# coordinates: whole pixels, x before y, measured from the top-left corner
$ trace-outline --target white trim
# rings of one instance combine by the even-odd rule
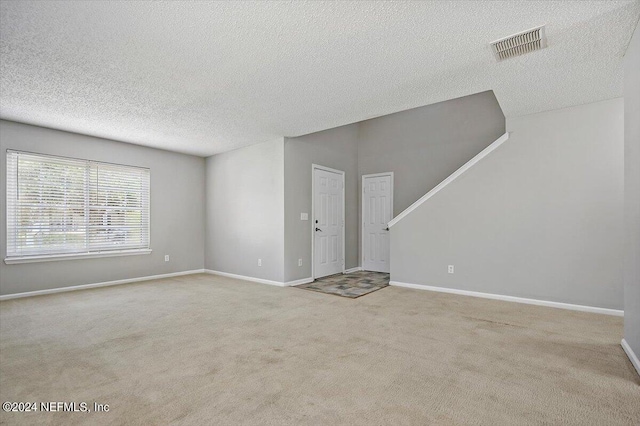
[[[0,296],[0,301],[27,297],[51,294],[81,290],[118,285],[166,278],[200,273],[204,273],[205,269],[200,269],[196,270],[192,270],[151,276],[146,276],[128,279],[119,280],[97,283],[81,285],[42,290],[10,294]]]
[[[394,172],[382,172],[378,173],[368,174],[363,174],[362,177],[372,178],[373,177],[380,177],[389,175],[393,175]]]
[[[346,261],[346,252],[345,254],[346,246],[345,242],[346,234],[346,220],[345,216],[346,210],[346,193],[345,189],[346,183],[346,172],[316,164],[312,164],[312,189],[311,226],[311,251],[312,255],[311,260],[311,277],[313,281],[316,278],[315,273],[315,230],[316,226],[315,219],[315,169],[327,171],[332,173],[341,174],[343,183],[342,194],[343,201],[342,206],[342,258],[342,271],[344,274]]]
[[[72,260],[88,258],[112,257],[134,255],[143,255],[152,253],[152,249],[135,249],[131,250],[125,250],[84,253],[57,254],[49,255],[42,255],[4,258],[5,264],[14,264],[29,263],[68,260]]]
[[[318,169],[334,173],[343,175],[346,173],[343,171],[331,168],[317,164],[313,163],[315,164],[312,164],[312,169]]]
[[[204,272],[209,274],[221,276],[231,278],[264,284],[266,284],[283,287],[285,286],[285,283],[276,281],[258,278],[229,273],[218,271],[206,269],[205,268]]]
[[[282,287],[294,286],[309,283],[314,281],[314,279],[310,277],[292,281],[286,282],[282,282],[258,278],[229,273],[218,271],[206,269],[202,271],[205,273],[232,278],[246,281],[259,283]]]
[[[617,316],[623,316],[624,311],[620,310],[565,303],[503,295],[487,293],[456,289],[432,286],[428,285],[407,283],[395,281],[390,281],[389,285],[401,287],[439,292],[468,296],[513,302],[527,304],[564,309],[579,311],[602,314]]]
[[[475,156],[462,166],[427,193],[390,221],[388,225],[390,228],[403,218],[409,214],[434,195],[460,176],[474,165],[509,139],[509,133],[507,132]]]
[[[310,283],[314,281],[314,279],[310,277],[306,278],[305,278],[293,281],[285,282],[284,285],[286,287],[291,286],[295,286]]]
[[[621,342],[621,344],[626,354],[639,375],[640,375],[640,360],[636,354],[634,352],[626,340],[623,338]]]
[[[364,249],[365,243],[364,224],[365,210],[364,202],[365,178],[369,178],[385,176],[390,176],[390,199],[391,203],[390,214],[393,218],[394,198],[394,172],[383,172],[379,173],[362,175],[361,182],[360,196],[361,204],[361,215],[360,232],[361,236],[360,245],[360,251],[362,254],[361,264],[363,265],[359,270],[364,270],[365,262],[364,255],[365,251]],[[387,228],[391,227],[388,223]],[[390,245],[390,238],[389,243]],[[390,253],[389,256],[390,259]]]
[[[347,269],[342,273],[347,274],[352,273],[364,270],[359,265],[358,267],[350,268],[351,269]]]

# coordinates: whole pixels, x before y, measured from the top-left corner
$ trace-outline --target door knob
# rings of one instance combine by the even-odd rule
[[[317,233],[318,231],[322,232],[322,230],[321,229],[316,227],[315,230]]]

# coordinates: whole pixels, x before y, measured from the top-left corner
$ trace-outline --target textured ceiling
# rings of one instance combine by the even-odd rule
[[[419,2],[92,2],[2,2],[0,6],[0,117],[7,119],[199,155],[209,155],[278,137],[300,135],[490,89],[494,91],[507,117],[622,96],[622,57],[640,13],[640,1],[566,2],[533,1]],[[546,23],[549,48],[496,64],[488,42]]]

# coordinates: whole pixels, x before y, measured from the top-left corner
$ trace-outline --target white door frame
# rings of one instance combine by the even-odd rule
[[[315,200],[316,196],[315,191],[315,170],[318,169],[342,175],[343,180],[342,197],[342,272],[345,273],[345,261],[346,257],[345,250],[345,230],[346,226],[345,219],[345,212],[346,208],[345,201],[345,173],[346,172],[316,164],[312,164],[312,195],[311,218],[311,250],[312,255],[311,260],[311,278],[315,280],[315,230],[316,226],[315,219]]]
[[[364,208],[364,183],[366,178],[378,177],[385,176],[390,176],[390,199],[391,203],[390,216],[393,220],[394,214],[393,210],[394,204],[394,172],[381,172],[383,173],[378,173],[362,175],[360,194],[361,194],[361,211],[360,232],[361,236],[360,247],[360,251],[362,254],[360,261],[360,266],[364,271],[364,241],[365,237],[364,232],[364,219],[365,215]]]

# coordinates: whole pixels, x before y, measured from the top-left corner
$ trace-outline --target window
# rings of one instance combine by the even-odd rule
[[[150,169],[8,150],[7,155],[7,263],[48,260],[60,258],[149,253],[149,191]]]

